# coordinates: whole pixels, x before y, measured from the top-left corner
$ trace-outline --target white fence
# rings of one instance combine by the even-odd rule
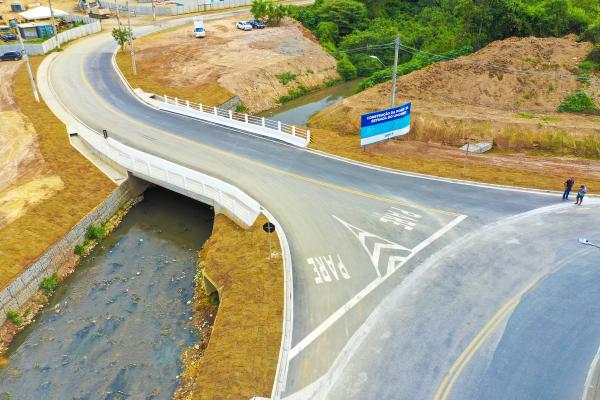
[[[181,5],[165,5],[155,4],[155,11],[156,15],[170,16],[209,11],[231,8],[246,6],[251,5],[252,0],[216,0],[206,4],[204,0],[196,1],[185,1],[177,2]],[[152,15],[152,7],[150,4],[132,5],[130,3],[129,8],[131,15]],[[127,11],[125,4],[115,2],[100,0],[101,7],[126,13]],[[151,4],[151,0],[142,2]]]
[[[299,147],[307,147],[310,142],[310,131],[302,128],[276,121],[254,116],[244,113],[237,113],[229,110],[192,103],[164,95],[164,101],[159,104],[159,110],[170,112],[235,128],[240,130],[283,141]]]
[[[100,21],[86,17],[72,16],[59,17],[68,21],[80,22],[84,22],[85,25],[70,29],[59,33],[56,37],[60,43],[64,43],[68,41],[100,32],[101,28]],[[29,55],[38,55],[45,54],[53,50],[57,47],[57,40],[53,37],[41,43],[29,44],[25,42],[24,44],[25,50]],[[0,45],[0,53],[4,53],[10,51],[22,51],[21,45],[15,42],[15,44],[7,45]]]

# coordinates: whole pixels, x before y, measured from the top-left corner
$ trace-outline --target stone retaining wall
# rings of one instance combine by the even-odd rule
[[[92,224],[98,224],[103,223],[116,213],[121,206],[130,199],[139,195],[145,190],[148,184],[130,175],[128,180],[113,191],[113,193],[69,231],[62,239],[50,247],[43,255],[6,287],[0,291],[0,326],[6,319],[6,311],[19,308],[24,304],[36,293],[43,278],[51,275],[65,265],[76,262],[78,256],[74,254],[74,246],[83,241],[87,228]]]

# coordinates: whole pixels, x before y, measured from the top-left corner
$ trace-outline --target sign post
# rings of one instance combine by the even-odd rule
[[[268,222],[263,225],[263,230],[268,233],[269,243],[269,265],[271,262],[272,253],[271,242],[271,233],[275,231],[275,226],[273,223],[269,222]]]
[[[360,134],[361,142],[361,146],[364,146],[406,134],[410,131],[410,116],[412,103],[409,102],[400,106],[384,110],[361,115],[361,130]]]

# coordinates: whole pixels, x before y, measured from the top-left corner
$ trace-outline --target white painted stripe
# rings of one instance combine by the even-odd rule
[[[346,313],[350,310],[369,294],[389,278],[393,273],[375,279],[368,285],[360,291],[346,303],[338,309],[290,350],[288,356],[288,360],[292,359],[307,347],[329,328]],[[460,215],[429,237],[423,241],[411,250],[411,254],[407,257],[405,263],[430,244],[439,238],[464,220],[468,216],[464,215]]]
[[[582,400],[593,400],[597,395],[596,391],[596,387],[598,382],[598,370],[600,367],[600,346],[590,366],[586,379],[584,386],[584,392],[583,390]]]

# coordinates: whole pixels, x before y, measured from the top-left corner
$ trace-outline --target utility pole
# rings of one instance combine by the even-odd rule
[[[31,68],[28,55],[25,49],[21,35],[19,30],[18,25],[16,20],[12,20],[10,24],[12,26],[16,29],[18,38],[21,46],[21,51],[26,64],[27,69],[34,96],[35,99],[39,104],[40,100],[38,92]]]
[[[53,30],[53,35],[56,41],[57,48],[60,49],[60,44],[58,36],[58,27],[56,27],[55,22],[54,11],[52,6],[52,2],[53,1],[49,0],[49,5],[51,17],[51,23]]]
[[[127,0],[126,3],[128,23],[129,37],[129,43],[131,51],[131,64],[133,76],[134,75],[138,74],[137,73],[135,61],[135,57],[133,41],[133,33],[131,29],[130,18],[129,2]]]
[[[390,108],[393,108],[395,104],[396,83],[397,77],[397,70],[399,53],[400,41],[400,35],[398,34],[394,42],[395,46],[395,50],[393,70],[392,78],[391,99],[391,104]]]
[[[116,14],[117,19],[118,23],[118,27],[120,31],[122,25],[121,24],[120,18],[119,5],[117,1],[115,0]]]

